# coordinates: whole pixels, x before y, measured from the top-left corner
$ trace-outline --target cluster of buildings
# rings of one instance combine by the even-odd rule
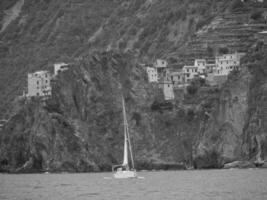
[[[189,85],[191,81],[197,77],[205,79],[207,83],[213,86],[220,85],[226,81],[229,73],[234,70],[239,70],[240,60],[245,54],[236,52],[232,54],[225,54],[220,56],[216,56],[213,62],[209,63],[206,59],[195,59],[193,65],[186,65],[180,69],[173,69],[168,65],[167,61],[161,59],[157,59],[151,66],[147,66],[146,70],[148,78],[148,82],[153,83],[157,83],[163,91],[165,101],[166,100],[173,100],[175,97],[174,93],[174,89],[179,88],[185,88]],[[23,96],[30,97],[47,97],[51,96],[52,92],[51,82],[53,78],[57,76],[59,73],[68,69],[68,64],[64,63],[55,63],[54,66],[54,72],[53,74],[46,70],[29,73],[27,83],[27,89]]]
[[[205,79],[207,83],[213,86],[220,85],[227,80],[227,77],[230,72],[234,70],[239,70],[240,63],[240,59],[246,54],[244,53],[236,53],[231,54],[225,54],[220,56],[216,56],[213,63],[208,63],[206,59],[195,59],[194,64],[185,66],[181,69],[177,70],[171,69],[168,65],[167,61],[158,59],[154,62],[153,66],[146,67],[146,71],[148,76],[148,81],[151,83],[158,83],[163,90],[165,100],[174,100],[174,88],[184,88],[189,85],[194,78],[199,77]]]
[[[62,71],[64,71],[68,69],[68,64],[64,63],[56,63],[58,64],[54,64],[54,74],[52,74],[48,71],[47,70],[39,71],[33,73],[29,73],[27,79],[27,90],[24,95],[24,96],[29,97],[47,97],[51,96],[52,93],[51,80],[55,77]]]

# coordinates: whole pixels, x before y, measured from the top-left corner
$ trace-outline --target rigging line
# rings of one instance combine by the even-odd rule
[[[133,169],[135,169],[134,163],[132,150],[130,138],[128,127],[127,128],[128,140],[130,153],[132,164]]]
[[[126,141],[127,140],[129,144],[129,148],[131,159],[133,169],[135,168],[134,165],[133,155],[132,150],[130,138],[129,131],[128,123],[127,120],[126,111],[124,98],[122,96],[123,106],[123,112],[124,116],[125,128],[127,137]]]

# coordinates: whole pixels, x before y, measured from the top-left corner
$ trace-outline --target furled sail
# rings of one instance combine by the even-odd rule
[[[123,164],[121,165],[125,166],[128,166],[128,151],[127,138],[126,131],[124,134],[124,153]]]
[[[126,166],[128,166],[128,146],[127,135],[128,137],[127,132],[127,124],[128,126],[126,116],[125,104],[123,96],[122,98],[123,113],[124,129],[124,153],[123,164],[121,165]]]

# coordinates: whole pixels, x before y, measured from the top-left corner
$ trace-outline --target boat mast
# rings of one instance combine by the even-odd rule
[[[134,163],[131,144],[130,138],[128,125],[126,113],[125,104],[124,98],[122,96],[123,109],[124,125],[124,131],[125,131],[124,133],[126,137],[126,144],[128,140],[129,146],[129,148],[131,160],[133,169],[134,169]],[[128,155],[127,158],[128,160]],[[127,150],[126,151],[127,153]]]
[[[123,114],[123,118],[124,134],[124,150],[123,163],[123,167],[124,165],[127,169],[129,168],[128,161],[128,151],[127,136],[127,124],[126,115],[124,101],[123,97],[122,96],[122,100]]]

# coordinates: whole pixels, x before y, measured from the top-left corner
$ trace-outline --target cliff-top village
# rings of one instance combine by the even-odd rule
[[[240,59],[246,54],[244,53],[237,52],[232,54],[224,54],[220,56],[216,56],[213,62],[209,63],[206,59],[195,59],[193,65],[186,65],[181,69],[174,69],[168,65],[168,61],[161,59],[156,59],[154,63],[150,66],[146,66],[146,71],[149,83],[157,83],[162,90],[163,90],[164,98],[166,101],[175,99],[174,89],[183,89],[187,87],[191,83],[193,79],[197,78],[201,78],[205,80],[208,85],[213,86],[220,86],[226,81],[228,76],[231,71],[235,70],[239,70],[240,64]],[[28,73],[27,88],[27,92],[23,92],[25,97],[49,97],[52,93],[51,80],[55,77],[62,71],[68,70],[68,64],[64,63],[55,63],[54,66],[54,72],[53,76],[49,71],[39,71],[32,73]]]
[[[240,64],[240,59],[246,54],[244,53],[237,52],[232,54],[224,54],[220,56],[215,56],[214,62],[208,63],[206,59],[195,59],[193,65],[186,65],[181,69],[177,70],[169,67],[167,61],[161,59],[157,59],[152,66],[147,66],[146,70],[148,78],[148,82],[153,83],[159,84],[159,87],[163,89],[164,99],[167,100],[173,100],[175,97],[174,93],[174,89],[185,88],[189,85],[192,80],[196,78],[201,78],[205,80],[208,85],[213,86],[220,86],[226,81],[228,76],[231,71],[235,70],[239,70]]]
[[[177,89],[183,89],[187,87],[191,83],[193,79],[197,78],[201,78],[205,80],[208,85],[212,86],[216,86],[220,87],[226,81],[228,76],[231,71],[240,69],[240,62],[241,58],[246,54],[242,52],[236,52],[229,54],[224,54],[217,56],[212,60],[207,61],[206,59],[195,59],[193,65],[186,65],[181,69],[175,69],[169,65],[167,61],[162,59],[156,59],[153,64],[145,65],[147,75],[149,83],[156,83],[163,90],[164,98],[166,101],[175,99],[174,90]],[[54,66],[54,72],[53,76],[49,71],[37,71],[33,73],[28,73],[27,87],[26,92],[24,92],[23,96],[28,97],[49,97],[52,93],[51,80],[55,77],[62,71],[68,70],[68,64],[64,63],[55,63]],[[267,44],[267,31],[260,31],[255,36],[257,40]]]

